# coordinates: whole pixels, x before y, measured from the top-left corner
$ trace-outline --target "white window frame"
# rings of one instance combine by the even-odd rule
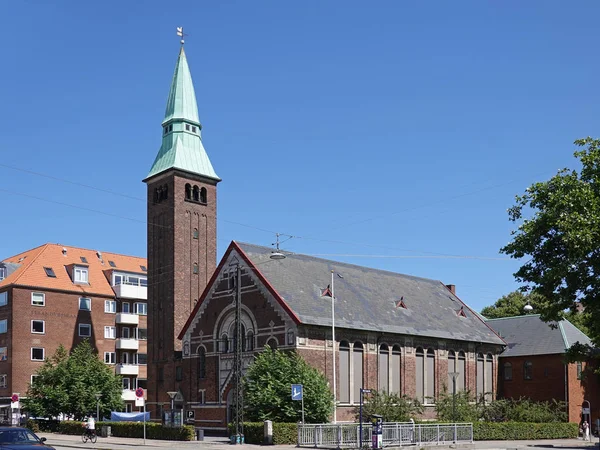
[[[5,267],[0,267],[0,281],[4,280],[6,277],[7,271]]]
[[[90,297],[80,297],[79,300],[79,310],[82,311],[91,311],[92,302]],[[88,308],[82,308],[82,301],[86,302],[84,301],[88,300],[87,301]]]
[[[104,329],[104,338],[107,339],[116,339],[116,327],[114,326],[105,326]]]
[[[91,337],[91,324],[80,323],[79,325],[78,323],[78,336],[81,337]],[[81,329],[82,331],[82,327],[87,327],[87,328],[89,332],[88,334],[82,334]]]
[[[146,357],[146,362],[144,363],[140,363],[138,358],[140,353],[135,353],[134,360],[135,364],[138,365],[146,366],[147,364],[147,360],[148,358],[147,353],[141,353],[144,354]]]
[[[107,313],[111,314],[115,314],[116,312],[116,301],[112,300],[105,300],[104,312]]]
[[[131,329],[128,327],[122,327],[121,330],[121,338],[126,339],[130,339],[131,337]]]
[[[89,283],[89,271],[87,267],[79,266],[75,266],[73,270],[73,278],[75,283]]]
[[[31,347],[30,356],[32,361],[44,361],[45,359],[45,348],[41,347]],[[40,359],[34,358],[33,351],[35,350],[42,350],[42,358]]]
[[[139,333],[139,327],[136,327],[135,329],[134,336],[136,340],[138,340],[147,341],[148,337],[148,335],[147,328],[142,328],[146,330],[146,334],[145,338],[140,338]]]
[[[123,390],[131,390],[131,379],[128,377],[123,377],[122,380],[122,386]]]
[[[44,320],[34,319],[35,320],[31,320],[31,333],[34,334],[45,334],[45,322]],[[40,331],[34,331],[34,322],[41,322],[42,324],[43,331],[39,332]]]
[[[114,365],[116,362],[116,352],[104,352],[104,362],[107,364]]]
[[[0,388],[6,388],[7,386],[7,374],[0,374]]]
[[[122,302],[121,307],[121,312],[124,313],[131,313],[131,306],[129,302]]]
[[[33,385],[35,378],[39,377],[40,376],[36,374],[32,374],[30,377],[30,385]]]
[[[2,292],[0,292],[0,306],[4,306],[8,304],[8,292],[6,291]]]
[[[7,333],[8,327],[8,321],[7,319],[4,319],[0,320],[0,334],[2,334]]]
[[[137,302],[135,303],[134,304],[134,313],[140,315],[147,315],[147,303],[143,302]]]
[[[41,307],[45,306],[45,293],[36,292],[32,292],[31,297],[31,305]]]

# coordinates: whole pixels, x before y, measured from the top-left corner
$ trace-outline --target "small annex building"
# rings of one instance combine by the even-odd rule
[[[488,324],[509,344],[499,358],[500,376],[498,395],[505,398],[529,398],[535,401],[565,401],[568,406],[568,422],[582,422],[582,408],[584,400],[591,400],[592,424],[600,415],[600,406],[597,401],[598,379],[587,362],[567,363],[565,359],[565,353],[576,342],[591,345],[591,340],[582,332],[567,320],[551,323],[542,322],[539,315],[532,314],[523,316],[486,320]]]
[[[335,351],[337,371],[337,420],[352,420],[361,387],[397,393],[418,399],[426,405],[426,416],[433,417],[435,399],[444,388],[452,385],[449,373],[458,372],[457,390],[466,389],[493,397],[497,389],[497,361],[505,343],[485,322],[456,296],[453,288],[438,281],[347,264],[299,254],[287,254],[283,260],[271,260],[272,248],[232,242],[227,250],[179,336],[183,343],[184,376],[179,389],[184,401],[197,411],[195,425],[207,428],[224,428],[231,417],[233,379],[235,309],[239,266],[241,283],[243,369],[247,368],[256,353],[267,347],[294,350],[310,364],[324,373],[333,386],[332,356]],[[331,298],[332,290],[335,296],[335,340],[332,340],[332,321]],[[477,355],[483,355],[484,363],[477,365]]]

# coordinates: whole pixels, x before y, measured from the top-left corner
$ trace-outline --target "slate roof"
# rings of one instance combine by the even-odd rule
[[[357,329],[465,341],[473,341],[504,345],[503,341],[492,331],[480,317],[472,311],[440,281],[406,275],[296,254],[289,254],[284,260],[270,261],[271,248],[242,243],[235,243],[274,289],[300,321],[305,324],[331,326],[331,301],[329,297],[322,297],[320,292],[330,284],[332,269],[344,277],[334,275],[335,311],[335,328]],[[402,298],[406,308],[396,306]],[[461,307],[467,317],[460,316]]]
[[[546,323],[541,320],[539,315],[532,315],[495,319],[488,319],[487,323],[509,344],[500,357],[525,356],[556,354],[562,354],[576,342],[592,345],[591,340],[582,332],[567,320],[563,320],[557,323]]]
[[[100,252],[101,260],[96,251],[75,247],[47,243],[43,245],[3,260],[2,262],[18,265],[16,269],[0,282],[0,289],[12,285],[25,286],[40,289],[52,289],[90,295],[115,296],[109,278],[112,271],[134,273],[146,275],[141,266],[147,267],[146,259],[137,257],[105,252]],[[89,284],[74,284],[66,268],[71,265],[88,266]],[[47,277],[44,267],[51,267],[57,277]],[[116,267],[111,267],[108,261],[113,261]],[[86,258],[87,263],[82,262],[81,257]],[[62,251],[66,248],[66,256]]]

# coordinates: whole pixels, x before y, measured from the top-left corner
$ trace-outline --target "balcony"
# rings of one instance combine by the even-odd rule
[[[147,286],[142,286],[123,283],[113,286],[116,297],[120,298],[131,299],[136,299],[147,300]]]
[[[137,314],[127,313],[117,313],[116,316],[116,324],[121,325],[139,325],[139,317]]]
[[[135,339],[130,339],[120,338],[116,340],[116,349],[119,350],[139,350],[139,342]]]
[[[119,375],[139,376],[139,366],[131,364],[117,364],[116,367],[116,374]]]

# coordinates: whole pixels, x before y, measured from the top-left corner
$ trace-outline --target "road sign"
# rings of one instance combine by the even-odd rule
[[[144,397],[144,390],[142,388],[138,388],[135,390],[135,394],[137,398],[141,398]]]
[[[586,414],[589,415],[590,413],[590,408],[583,407],[582,410],[582,414]]]
[[[188,410],[187,409],[186,414],[187,419],[195,419],[195,411],[193,410]]]
[[[11,398],[12,403],[13,402],[17,402],[19,401],[19,397],[18,394],[13,394]]]
[[[142,397],[136,397],[135,401],[135,405],[136,407],[140,407],[145,406],[145,399]]]
[[[299,400],[297,401],[303,400],[303,385],[301,384],[292,384],[291,387],[291,395],[292,400]]]

